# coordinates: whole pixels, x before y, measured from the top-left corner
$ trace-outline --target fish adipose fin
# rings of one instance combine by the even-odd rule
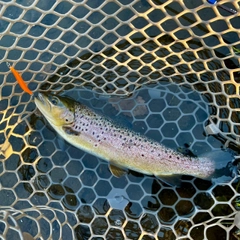
[[[201,155],[199,158],[201,160],[202,157],[211,159],[213,162],[215,166],[215,171],[205,180],[209,180],[216,184],[222,183],[226,183],[230,181],[232,179],[234,171],[234,168],[232,164],[234,157],[232,153],[228,151],[218,150]]]
[[[185,145],[182,147],[178,147],[177,150],[179,152],[185,156],[194,157],[198,157],[188,148],[191,147],[187,144],[183,144]]]
[[[167,185],[172,186],[180,187],[181,185],[181,179],[182,175],[169,175],[163,176],[165,175],[159,175],[161,176],[157,176],[160,180],[167,184]]]
[[[112,174],[116,177],[119,178],[124,175],[126,174],[126,170],[122,168],[118,167],[115,165],[109,164],[109,169]]]

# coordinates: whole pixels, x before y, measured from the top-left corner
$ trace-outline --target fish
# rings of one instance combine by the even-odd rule
[[[178,185],[182,175],[188,175],[199,178],[208,180],[219,178],[223,176],[228,163],[232,160],[232,153],[221,150],[212,151],[209,153],[199,157],[188,156],[167,147],[158,142],[136,132],[123,126],[107,116],[92,109],[87,106],[68,97],[39,92],[34,99],[35,103],[37,107],[55,131],[64,139],[69,143],[77,148],[108,161],[111,172],[116,176],[120,177],[128,170],[136,171],[144,174],[156,176],[171,186]]]

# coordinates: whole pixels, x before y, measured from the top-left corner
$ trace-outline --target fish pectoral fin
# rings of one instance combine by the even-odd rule
[[[118,167],[115,165],[109,164],[109,169],[112,174],[116,177],[119,178],[124,175],[126,174],[126,170],[122,168]]]
[[[76,131],[73,129],[72,128],[72,127],[67,126],[63,126],[62,129],[66,134],[71,135],[77,136],[80,135],[80,132]]]
[[[169,175],[163,176],[165,175],[159,175],[161,176],[157,176],[160,180],[167,184],[167,185],[180,187],[181,185],[181,179],[182,175]]]

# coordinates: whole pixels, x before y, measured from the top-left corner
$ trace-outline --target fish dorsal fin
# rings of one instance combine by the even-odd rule
[[[165,175],[167,176],[162,175],[161,176],[157,176],[158,178],[168,185],[173,186],[180,187],[181,185],[181,179],[182,175]]]
[[[116,165],[109,164],[109,168],[111,173],[116,177],[120,178],[122,176],[126,174],[126,170],[116,166]]]

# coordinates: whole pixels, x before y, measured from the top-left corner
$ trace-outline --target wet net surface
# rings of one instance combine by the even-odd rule
[[[111,117],[120,119],[135,130],[178,151],[188,150],[196,155],[223,148],[231,149],[237,157],[239,145],[239,55],[240,44],[239,37],[240,20],[239,13],[234,15],[220,8],[218,4],[212,5],[202,1],[133,1],[129,0],[113,1],[46,1],[20,0],[15,2],[7,1],[0,2],[0,84],[1,97],[0,104],[0,142],[1,146],[0,179],[0,235],[2,239],[53,239],[237,239],[237,228],[233,223],[234,217],[239,209],[239,176],[235,176],[229,183],[215,186],[211,182],[185,176],[181,187],[171,187],[163,183],[156,178],[131,171],[121,178],[114,177],[109,170],[106,162],[75,148],[61,139],[54,131],[36,109],[32,98],[22,92],[6,65],[7,61],[18,70],[33,91],[48,91],[67,95],[85,103]],[[220,1],[221,4],[238,11],[240,1]]]

